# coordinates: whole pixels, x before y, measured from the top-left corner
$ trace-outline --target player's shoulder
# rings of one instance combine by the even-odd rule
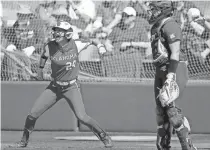
[[[55,40],[49,40],[45,42],[45,45],[49,45],[55,43]]]
[[[164,23],[163,28],[163,30],[167,32],[168,31],[172,31],[181,32],[181,28],[179,23],[173,18],[170,18],[170,19],[165,22],[167,23]]]
[[[76,42],[74,41],[77,41],[71,38],[68,42],[70,46],[75,46],[76,44]]]
[[[68,42],[68,48],[71,49],[77,49],[77,47],[76,43],[74,39],[70,39]]]
[[[47,50],[55,44],[55,41],[54,40],[50,40],[50,41],[45,42],[44,47],[45,50]]]

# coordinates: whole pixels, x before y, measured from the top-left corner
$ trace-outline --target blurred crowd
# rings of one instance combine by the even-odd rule
[[[104,69],[96,69],[99,70],[105,70],[101,76],[118,77],[128,77],[135,78],[150,77],[154,68],[152,66],[150,40],[150,26],[147,21],[147,11],[145,6],[145,2],[137,0],[125,1],[115,1],[107,0],[103,1],[83,0],[72,0],[60,1],[48,0],[46,1],[42,1],[32,10],[31,6],[23,3],[20,4],[18,10],[15,12],[16,18],[15,20],[10,20],[5,17],[7,14],[1,13],[1,59],[2,65],[1,76],[2,80],[15,80],[19,71],[18,65],[23,68],[27,66],[26,72],[32,74],[36,72],[36,66],[32,67],[33,61],[38,59],[42,49],[43,45],[51,39],[51,27],[56,24],[58,19],[64,20],[70,22],[74,31],[73,37],[75,40],[88,38],[100,40],[105,46],[107,51],[103,56]],[[208,77],[210,73],[210,16],[204,16],[199,8],[197,8],[193,2],[185,1],[176,1],[174,4],[174,18],[179,22],[183,32],[182,50],[187,54],[189,62],[188,68],[191,75],[197,77],[203,76]],[[2,2],[0,6],[2,11],[4,9],[4,3]],[[7,65],[11,59],[13,60],[13,63]],[[11,79],[6,79],[7,75]],[[9,65],[11,69],[7,69]],[[202,72],[202,76],[198,74]],[[29,79],[22,79],[25,80],[30,80],[30,76]]]

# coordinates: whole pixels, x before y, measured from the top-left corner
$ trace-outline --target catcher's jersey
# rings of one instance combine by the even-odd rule
[[[69,81],[77,78],[79,71],[79,65],[78,52],[77,47],[74,41],[75,40],[70,40],[68,44],[65,47],[65,49],[62,49],[55,41],[51,41],[48,43],[49,51],[49,55],[51,62],[51,66],[52,72],[51,77],[56,80],[61,81]]]
[[[157,62],[153,65],[160,67],[169,63],[170,55],[171,55],[171,51],[169,45],[170,44],[178,40],[181,41],[182,41],[182,34],[180,26],[173,18],[169,18],[171,19],[166,20],[161,27],[157,26],[154,25],[151,29],[151,45],[152,49],[153,59],[154,59],[160,56],[159,49],[160,47],[158,41],[160,41],[166,51],[167,55],[168,54],[167,58],[162,58],[164,59]],[[185,55],[181,52],[180,53],[180,61],[182,60],[186,60],[186,59]]]

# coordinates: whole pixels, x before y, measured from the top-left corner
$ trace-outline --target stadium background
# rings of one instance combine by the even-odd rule
[[[154,71],[152,65],[147,60],[138,67],[143,69],[139,78],[135,78],[133,74],[134,69],[131,59],[138,60],[140,58],[126,55],[122,55],[104,61],[104,63],[100,61],[96,62],[92,61],[87,61],[84,57],[83,68],[81,77],[82,91],[87,112],[89,114],[102,124],[105,129],[109,131],[146,132],[156,132],[154,111],[153,90],[152,86],[154,81],[152,79]],[[24,122],[24,116],[26,116],[36,98],[47,85],[48,81],[43,82],[33,81],[7,81],[12,71],[9,67],[13,63],[19,63],[19,60],[13,59],[11,52],[4,55],[8,58],[9,64],[2,63],[3,67],[8,66],[7,70],[1,70],[1,75],[3,72],[1,87],[2,96],[1,94],[2,130],[21,130]],[[210,88],[209,79],[209,69],[201,74],[200,74],[199,69],[195,74],[191,74],[191,80],[186,89],[184,95],[184,101],[176,103],[182,106],[184,112],[192,123],[194,133],[209,133],[210,116],[209,113],[208,106],[210,106],[209,95]],[[40,118],[36,126],[36,130],[61,130],[86,131],[87,129],[78,123],[75,117],[67,106],[65,100],[56,105],[54,109],[50,110]],[[24,3],[22,2],[11,2],[5,1],[3,4],[3,8],[7,9],[6,12],[14,13],[18,3]],[[194,2],[200,9],[202,13],[209,15],[210,2]],[[100,69],[101,64],[108,68],[109,78],[100,73],[104,71]],[[28,76],[25,66],[16,66],[21,70],[20,74]],[[36,6],[37,2],[31,1],[27,3],[34,9]],[[23,59],[26,57],[21,54],[16,55],[19,59]],[[93,60],[100,59],[96,52]],[[29,58],[33,61],[37,62],[37,58]],[[126,70],[126,68],[131,68],[131,70]],[[127,60],[125,63],[121,60]]]

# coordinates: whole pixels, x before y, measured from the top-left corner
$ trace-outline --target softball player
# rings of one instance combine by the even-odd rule
[[[148,9],[148,22],[152,25],[151,32],[151,44],[153,56],[154,64],[156,67],[155,81],[154,85],[154,89],[156,104],[157,131],[157,141],[156,143],[158,150],[168,150],[171,148],[170,144],[172,131],[175,131],[179,139],[182,149],[183,150],[187,150],[196,149],[193,145],[190,139],[190,127],[189,123],[187,119],[175,105],[174,101],[181,98],[181,94],[186,86],[188,80],[187,65],[186,61],[187,61],[185,54],[181,50],[180,46],[182,39],[181,29],[177,22],[171,17],[173,13],[173,3],[170,1],[153,1],[147,3]]]
[[[58,21],[57,25],[52,28],[54,32],[53,34],[54,40],[47,43],[44,47],[43,52],[41,56],[40,63],[40,69],[38,73],[41,78],[43,77],[42,69],[44,68],[47,59],[50,58],[51,62],[52,75],[51,73],[52,80],[44,91],[36,101],[26,119],[22,138],[20,142],[16,143],[16,147],[26,147],[29,140],[29,136],[32,132],[34,128],[35,124],[37,120],[43,113],[49,109],[61,99],[64,98],[72,109],[76,116],[79,121],[90,128],[93,132],[104,144],[106,148],[113,147],[111,139],[104,130],[100,127],[96,121],[86,114],[82,97],[79,84],[77,80],[79,69],[78,51],[75,42],[72,37],[73,30],[68,22]],[[99,49],[104,49],[103,44],[97,45]]]

